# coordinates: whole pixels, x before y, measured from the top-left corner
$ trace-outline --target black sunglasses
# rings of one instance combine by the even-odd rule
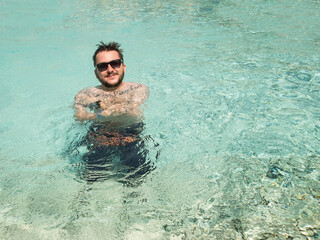
[[[120,59],[115,59],[117,60],[113,60],[109,62],[103,62],[96,65],[96,67],[100,72],[105,71],[108,69],[108,65],[109,65],[113,68],[119,68],[121,66],[122,60]]]

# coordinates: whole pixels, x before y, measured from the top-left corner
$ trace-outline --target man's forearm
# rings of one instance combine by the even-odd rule
[[[76,117],[76,120],[81,121],[91,120],[97,118],[97,114],[95,113],[91,113],[79,111],[77,112],[76,112],[74,116]]]
[[[98,118],[101,117],[115,116],[124,114],[133,115],[141,115],[141,110],[140,112],[139,106],[124,107],[120,107],[115,105],[103,110],[102,110],[98,112]]]

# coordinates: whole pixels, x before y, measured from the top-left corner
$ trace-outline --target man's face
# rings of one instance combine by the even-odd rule
[[[95,69],[95,74],[98,79],[101,83],[104,86],[108,88],[116,87],[120,85],[123,79],[126,67],[122,62],[119,67],[114,67],[114,69],[111,65],[113,64],[108,64],[107,68],[99,71],[99,67]],[[120,59],[120,57],[117,51],[101,51],[103,52],[99,52],[96,56],[96,65],[98,65],[101,63],[108,63],[114,60],[116,60]]]

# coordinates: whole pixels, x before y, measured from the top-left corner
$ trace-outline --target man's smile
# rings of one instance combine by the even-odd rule
[[[105,76],[107,77],[105,78],[113,78],[117,76],[119,74],[110,74]]]

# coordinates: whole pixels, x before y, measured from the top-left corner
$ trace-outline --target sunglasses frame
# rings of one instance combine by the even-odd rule
[[[119,68],[120,68],[121,64],[123,63],[122,59],[115,59],[109,62],[102,62],[96,65],[96,69],[100,72],[106,71],[108,69],[109,65],[114,69]],[[105,65],[105,67],[101,67],[101,65]]]

